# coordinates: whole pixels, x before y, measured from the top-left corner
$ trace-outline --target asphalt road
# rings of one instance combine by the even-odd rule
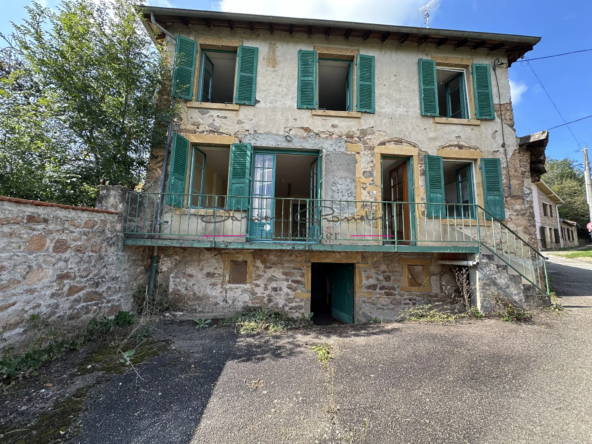
[[[142,381],[131,371],[91,390],[82,417],[83,432],[74,442],[93,443],[439,443],[592,443],[592,264],[553,259],[549,267],[557,293],[564,296],[565,314],[545,313],[536,316],[534,324],[524,325],[491,320],[475,321],[458,325],[394,324],[356,328],[337,328],[278,335],[238,336],[228,329],[195,330],[191,324],[163,324],[162,335],[171,340],[173,348],[139,367]],[[309,347],[325,342],[331,344],[335,356],[326,370]]]

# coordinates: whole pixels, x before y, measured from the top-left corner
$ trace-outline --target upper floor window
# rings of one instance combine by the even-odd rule
[[[547,207],[549,206],[545,203],[542,204],[543,210],[543,214],[544,216],[548,216],[548,209]]]
[[[228,51],[202,50],[200,64],[200,73],[199,80],[198,97],[197,101],[213,103],[223,103],[230,104],[234,103],[234,91],[237,53]]]
[[[439,117],[444,117],[462,119],[466,119],[470,118],[468,107],[468,100],[465,74],[465,70],[450,68],[437,68],[437,85],[439,112]]]
[[[346,60],[320,59],[318,63],[319,71],[319,78],[318,82],[319,90],[319,109],[338,111],[353,111],[353,67],[352,61]]]

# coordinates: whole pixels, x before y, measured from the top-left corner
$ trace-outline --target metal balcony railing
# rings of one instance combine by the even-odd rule
[[[270,249],[275,244],[298,244],[315,245],[317,249],[330,249],[335,246],[352,245],[363,251],[440,251],[461,252],[485,250],[545,293],[547,286],[544,257],[516,233],[481,207],[473,204],[461,204],[378,201],[357,201],[250,196],[165,194],[159,211],[159,193],[129,193],[127,211],[125,217],[125,234],[127,238],[170,240],[190,239],[203,246],[245,247],[237,243],[267,244]]]

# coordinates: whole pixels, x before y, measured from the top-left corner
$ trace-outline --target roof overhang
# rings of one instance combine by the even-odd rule
[[[518,145],[527,149],[530,153],[530,169],[531,181],[535,183],[539,181],[542,175],[546,173],[545,164],[546,159],[545,152],[549,139],[549,132],[546,130],[540,132],[518,138]]]
[[[536,186],[548,196],[550,200],[552,200],[555,204],[560,205],[565,203],[546,183],[542,180],[538,182],[537,181]]]
[[[144,24],[158,35],[163,33],[150,24],[150,15],[153,14],[160,25],[166,28],[176,24],[188,26],[202,26],[210,28],[222,28],[248,30],[255,32],[273,32],[301,33],[311,35],[323,35],[329,38],[339,38],[347,40],[353,38],[394,42],[421,45],[432,44],[438,47],[442,46],[474,50],[499,51],[506,54],[510,65],[532,49],[541,39],[540,37],[453,30],[336,21],[245,14],[146,6],[137,6],[146,23]]]

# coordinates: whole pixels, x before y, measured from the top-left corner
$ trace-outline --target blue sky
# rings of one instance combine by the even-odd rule
[[[589,30],[589,19],[592,15],[592,2],[588,0],[497,0],[493,1],[473,0],[432,0],[430,11],[430,27],[539,36],[543,39],[527,57],[532,58],[592,48],[592,37]],[[418,8],[429,0],[220,0],[150,0],[153,5],[193,9],[222,10],[236,12],[357,21],[418,26],[424,24]],[[592,51],[530,63],[567,122],[592,114]],[[562,124],[562,120],[526,62],[516,62],[510,70],[510,78],[514,84],[513,97],[517,134],[521,136]],[[547,155],[553,158],[569,157],[581,161],[582,155],[576,142],[566,126],[551,131]],[[30,0],[9,0],[4,3],[0,26],[0,33],[11,32],[11,22],[20,22],[25,16],[25,6],[30,5]],[[592,147],[592,118],[571,125],[571,129],[582,146]],[[43,0],[42,3],[54,8],[58,0]]]

